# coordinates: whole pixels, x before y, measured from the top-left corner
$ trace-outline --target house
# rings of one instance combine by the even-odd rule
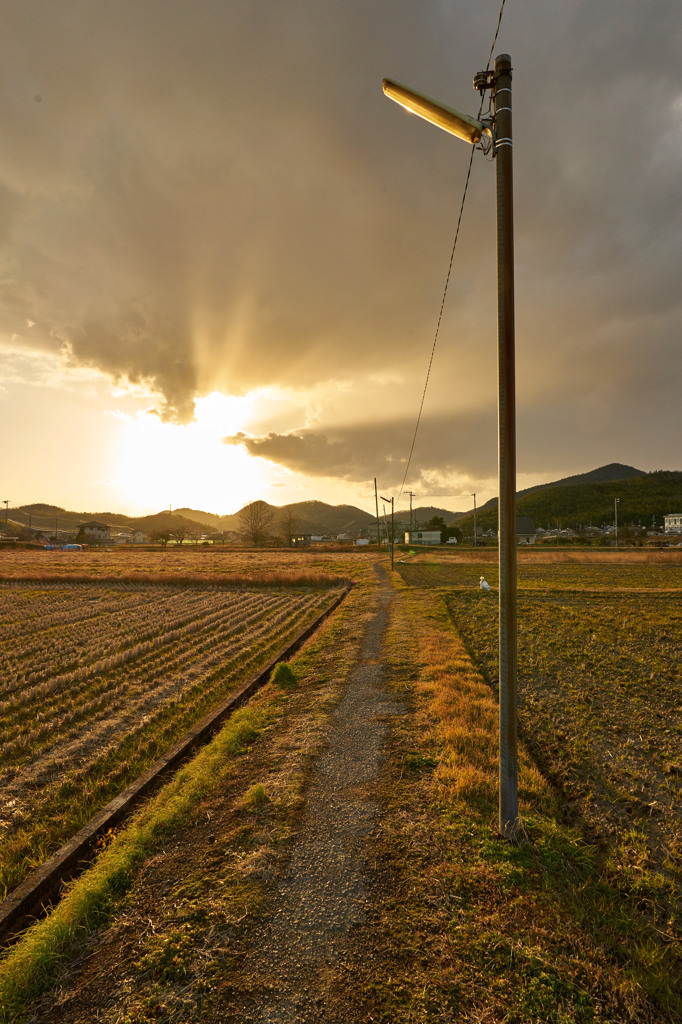
[[[404,535],[405,539],[404,544],[439,545],[441,542],[441,531],[437,530],[415,530],[411,531],[406,531]]]
[[[682,532],[682,514],[670,514],[668,515],[664,515],[664,533],[667,534],[678,533]]]
[[[149,535],[144,531],[138,529],[124,528],[112,536],[111,539],[116,544],[144,544],[149,543]]]
[[[290,538],[290,546],[295,548],[308,547],[311,545],[311,534],[305,534],[292,534]]]
[[[522,545],[534,544],[536,537],[536,530],[533,521],[528,517],[516,516],[516,536],[517,544]]]
[[[79,528],[78,536],[89,543],[100,544],[107,544],[111,543],[111,531],[108,525],[98,521],[91,521],[86,523],[82,523]]]

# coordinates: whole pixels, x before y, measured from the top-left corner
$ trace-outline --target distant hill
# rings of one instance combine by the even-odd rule
[[[565,528],[591,524],[597,526],[614,521],[614,498],[619,497],[619,521],[624,525],[632,522],[650,526],[653,518],[660,527],[665,514],[682,511],[682,471],[660,471],[647,473],[630,466],[613,463],[588,472],[520,491],[517,495],[517,514],[530,517],[536,526]],[[155,531],[173,532],[181,527],[188,535],[241,529],[240,513],[224,516],[187,508],[140,517],[129,517],[119,513],[80,513],[42,502],[9,509],[8,519],[13,525],[28,526],[29,520],[35,529],[54,530],[57,525],[60,534],[71,531],[75,534],[80,524],[92,520],[101,521],[115,528],[132,527],[151,533]],[[311,499],[278,507],[265,503],[273,516],[273,531],[282,531],[284,519],[290,515],[294,532],[335,536],[340,533],[356,534],[374,523],[375,515],[352,505],[332,505]],[[443,518],[448,526],[456,524],[471,532],[473,513],[452,511],[432,506],[421,506],[413,510],[414,521],[423,526],[436,515]],[[497,528],[497,499],[493,498],[477,509],[477,524],[481,529]],[[395,513],[397,522],[408,526],[410,509],[401,509]],[[379,511],[383,516],[383,501]]]
[[[524,490],[517,494],[517,513],[532,518],[536,526],[547,528],[577,528],[581,526],[611,524],[614,520],[614,500],[619,498],[618,513],[619,522],[625,525],[633,522],[650,528],[653,520],[660,528],[665,514],[682,510],[682,471],[660,471],[645,473],[630,467],[611,464],[588,473]],[[492,499],[478,510],[477,526],[484,529],[497,529],[497,499]],[[470,514],[461,521],[463,528],[471,527],[474,515]]]
[[[606,483],[621,480],[649,476],[646,472],[632,467],[617,463],[612,463],[585,473],[571,476],[543,486],[573,485],[588,483]],[[536,488],[530,488],[520,493],[527,493]]]
[[[208,527],[215,530],[221,530],[225,528],[221,525],[223,520],[230,517],[221,516],[217,514],[205,512],[188,508],[181,508],[173,511],[172,515],[179,515],[195,523],[203,524],[204,527]]]
[[[343,505],[333,506],[320,501],[313,500],[289,504],[277,510],[276,514],[280,518],[290,512],[294,521],[294,527],[297,532],[327,535],[335,535],[341,533],[355,533],[365,528],[376,520],[374,516],[352,505]]]
[[[9,514],[15,523],[22,527],[30,526],[34,529],[48,531],[59,530],[60,535],[65,532],[71,532],[75,534],[82,523],[95,520],[114,527],[128,526],[133,521],[128,517],[119,513],[88,513],[69,511],[57,506],[41,503],[34,503],[11,509]]]
[[[54,515],[58,513],[65,512],[66,510],[60,507],[48,504],[38,503],[25,505],[20,507],[25,512],[38,515]]]
[[[457,521],[461,516],[467,514],[432,506],[421,506],[412,509],[413,522],[423,527],[434,517],[439,517],[443,519],[447,525],[451,525]],[[409,527],[410,515],[410,508],[396,511],[395,516],[396,522]]]
[[[530,494],[550,488],[565,486],[577,486],[593,483],[607,483],[640,477],[645,477],[650,474],[632,467],[617,463],[612,463],[591,471],[524,489],[517,492],[517,501]],[[497,498],[495,497],[479,507],[479,511],[485,511],[493,508],[497,510]]]
[[[206,532],[206,525],[198,520],[189,518],[177,512],[164,511],[156,514],[131,520],[129,524],[135,528],[151,534],[155,532],[164,532],[173,533],[179,530],[183,530],[188,534],[202,534]]]

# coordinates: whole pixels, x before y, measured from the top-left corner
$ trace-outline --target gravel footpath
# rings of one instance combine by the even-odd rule
[[[382,645],[392,593],[382,566],[375,566],[382,585],[377,613],[367,625],[359,658],[335,713],[329,744],[313,772],[307,795],[307,806],[287,870],[265,919],[258,925],[240,968],[240,981],[221,1010],[221,1019],[227,1022],[278,1024],[324,1020],[327,1014],[321,994],[326,986],[317,980],[343,965],[352,927],[363,922],[370,895],[363,865],[363,844],[376,825],[381,810],[375,796],[390,717],[405,712],[401,701],[383,686]]]

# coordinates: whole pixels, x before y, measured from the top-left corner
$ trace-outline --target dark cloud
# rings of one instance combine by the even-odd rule
[[[415,381],[418,396],[436,321],[469,153],[466,146],[399,110],[381,95],[380,79],[387,74],[475,114],[472,74],[485,64],[500,5],[297,0],[275,5],[259,0],[208,1],[191,7],[180,0],[121,0],[116,5],[28,0],[3,9],[0,180],[0,330],[40,349],[67,349],[73,360],[158,390],[162,415],[187,420],[196,396],[217,388],[233,394],[273,384],[304,388],[388,369]],[[631,450],[656,450],[653,464],[674,463],[678,441],[659,425],[678,404],[680,309],[678,277],[682,211],[678,200],[682,118],[682,78],[677,51],[682,9],[666,0],[577,0],[567,6],[529,0],[505,9],[497,52],[509,50],[514,62],[514,100],[519,428],[528,465],[554,459],[590,466],[610,430]],[[494,169],[477,154],[439,342],[438,363],[450,386],[435,378],[420,437],[421,465],[445,472],[490,473],[488,434],[496,323]],[[307,473],[371,480],[373,459],[395,477],[405,464],[416,408],[378,427],[364,408],[361,423],[332,432],[324,409],[315,428],[242,440],[249,450]]]
[[[363,484],[377,476],[387,486],[399,486],[404,476],[414,425],[410,419],[402,418],[382,423],[367,421],[345,428],[337,428],[323,433],[312,430],[303,430],[286,433],[271,432],[262,436],[252,436],[241,432],[223,440],[228,444],[242,445],[250,455],[266,459],[295,472],[311,476],[339,478]],[[436,416],[429,419],[420,430],[413,465],[413,478],[426,477],[436,472],[444,478],[460,473],[473,474],[480,471],[495,474],[495,422],[494,413],[454,416]]]

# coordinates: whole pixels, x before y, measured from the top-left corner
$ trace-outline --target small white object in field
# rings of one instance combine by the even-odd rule
[[[490,591],[490,586],[482,575],[479,582],[480,589],[484,591]]]

